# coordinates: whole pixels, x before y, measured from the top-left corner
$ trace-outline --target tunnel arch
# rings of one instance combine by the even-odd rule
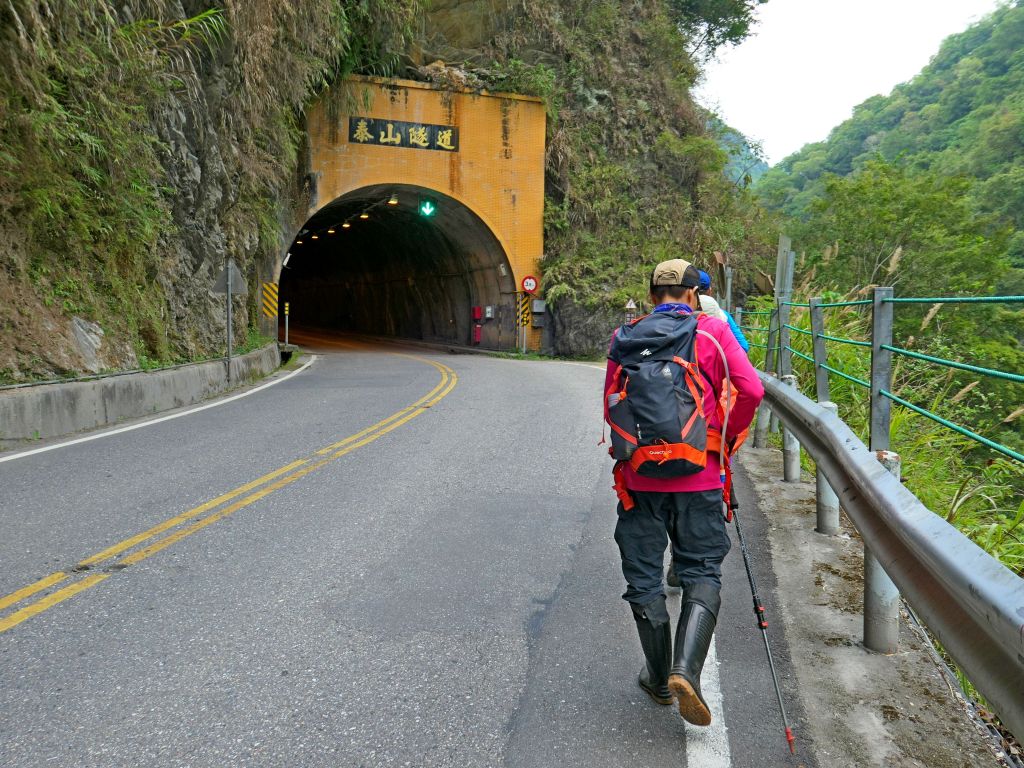
[[[508,252],[495,230],[464,201],[433,188],[407,183],[375,183],[348,191],[316,210],[294,237],[279,275],[280,301],[290,303],[291,320],[298,325],[361,333],[501,349],[514,347],[516,283]],[[426,217],[419,210],[423,200],[431,200],[437,211]]]

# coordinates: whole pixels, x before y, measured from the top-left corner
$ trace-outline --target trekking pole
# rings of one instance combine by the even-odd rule
[[[739,507],[731,491],[729,505],[741,550],[747,575],[751,590],[754,610],[759,628],[761,632],[782,719],[785,730],[785,734],[791,753],[795,754],[795,738],[789,724],[767,634],[768,623],[765,616],[765,610],[759,599],[756,585],[747,550],[736,511]]]

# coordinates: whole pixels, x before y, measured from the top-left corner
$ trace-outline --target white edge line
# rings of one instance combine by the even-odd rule
[[[9,455],[0,455],[0,463],[11,461],[73,445],[91,441],[135,430],[182,417],[211,408],[220,406],[256,393],[287,380],[301,373],[319,358],[314,354],[310,360],[296,370],[286,375],[244,392],[193,408],[168,415],[66,441]]]
[[[686,724],[686,765],[690,768],[729,768],[732,764],[724,712],[723,694],[720,686],[719,663],[717,656],[717,635],[715,635],[705,663],[701,686],[712,717],[711,726],[701,728]]]

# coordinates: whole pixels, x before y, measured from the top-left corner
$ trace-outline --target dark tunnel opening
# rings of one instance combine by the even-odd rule
[[[499,349],[513,348],[516,340],[514,276],[503,248],[489,227],[463,203],[435,191],[405,185],[384,185],[357,189],[328,204],[308,220],[292,243],[280,277],[280,302],[289,302],[292,325]]]

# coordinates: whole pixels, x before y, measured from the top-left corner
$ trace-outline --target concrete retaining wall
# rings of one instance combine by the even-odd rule
[[[0,391],[0,446],[9,447],[21,441],[58,436],[87,429],[112,425],[118,422],[196,403],[228,390],[226,361],[216,360],[163,370],[110,376],[84,381],[49,384]],[[281,359],[277,344],[231,359],[231,386],[237,386],[267,375],[280,365]]]

